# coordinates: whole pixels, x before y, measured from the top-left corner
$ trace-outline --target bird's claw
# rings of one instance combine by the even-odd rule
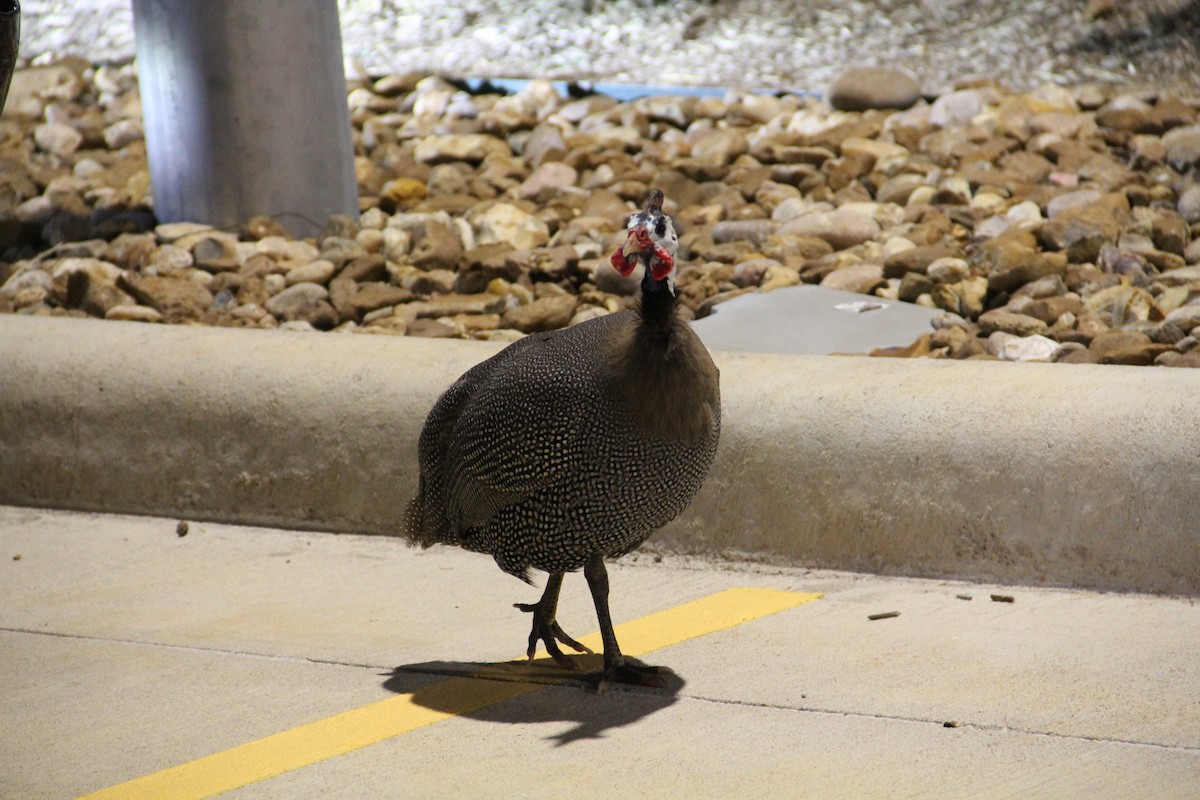
[[[533,662],[539,641],[545,645],[547,653],[558,667],[579,672],[581,668],[575,660],[563,653],[557,644],[560,642],[580,653],[594,654],[593,650],[565,633],[555,619],[545,620],[540,612],[539,604],[514,603],[514,607],[524,612],[533,614],[533,623],[528,642],[527,657],[529,662]]]

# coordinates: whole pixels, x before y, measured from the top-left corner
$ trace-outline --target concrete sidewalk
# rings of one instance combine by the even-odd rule
[[[1200,795],[1200,611],[1193,600],[743,567],[715,562],[640,555],[612,567],[614,618],[621,624],[743,586],[824,596],[659,650],[645,660],[671,666],[680,676],[668,690],[615,690],[597,697],[574,683],[526,687],[509,698],[429,718],[410,730],[221,794],[247,798],[388,797],[988,797],[1193,798]],[[501,574],[488,558],[446,549],[416,551],[393,539],[194,523],[179,537],[174,519],[0,508],[0,798],[63,798],[85,794],[333,717],[329,735],[350,741],[361,732],[344,712],[366,707],[377,725],[397,701],[412,701],[408,713],[434,713],[432,697],[452,686],[495,692],[504,680],[447,678],[521,655],[529,623],[510,603],[534,599],[539,591]],[[570,633],[594,631],[594,614],[581,576],[568,576],[558,617]],[[272,767],[217,759],[216,771]],[[541,679],[548,671],[521,669],[507,677]],[[894,611],[900,616],[872,621],[868,615]]]

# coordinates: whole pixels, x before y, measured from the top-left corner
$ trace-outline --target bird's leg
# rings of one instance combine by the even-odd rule
[[[666,688],[666,683],[662,675],[672,672],[667,668],[644,665],[627,660],[621,652],[614,633],[608,604],[609,586],[607,572],[602,556],[597,556],[585,565],[584,572],[594,601],[603,644],[603,667],[597,687],[597,692],[603,692],[613,683],[622,683],[659,688]]]
[[[536,604],[515,603],[515,607],[522,611],[532,613],[533,617],[532,629],[528,641],[528,659],[532,662],[539,641],[543,643],[554,662],[561,667],[577,671],[580,667],[557,646],[559,641],[577,651],[590,654],[594,652],[566,634],[557,623],[556,616],[557,604],[564,574],[560,572],[550,574],[543,595]]]

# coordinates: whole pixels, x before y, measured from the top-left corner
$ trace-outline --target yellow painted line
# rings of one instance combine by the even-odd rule
[[[440,721],[538,690],[547,683],[514,680],[526,666],[502,666],[483,669],[477,675],[510,678],[506,680],[484,680],[474,677],[452,678],[423,688],[414,693],[399,695],[160,771],[85,796],[79,800],[198,800],[210,797],[382,741]],[[734,588],[617,626],[615,631],[624,653],[637,657],[696,637],[723,630],[819,599],[821,595],[752,588]],[[598,632],[579,640],[599,651],[601,646]]]

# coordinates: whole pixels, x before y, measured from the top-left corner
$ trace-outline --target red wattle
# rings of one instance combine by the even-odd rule
[[[623,249],[617,249],[610,258],[610,263],[618,272],[623,277],[629,277],[638,262],[635,254],[633,257],[628,258],[623,254]]]
[[[665,249],[658,245],[654,245],[654,253],[657,259],[652,261],[652,266],[651,271],[652,275],[655,280],[662,280],[666,278],[674,268],[674,262],[672,257]]]

